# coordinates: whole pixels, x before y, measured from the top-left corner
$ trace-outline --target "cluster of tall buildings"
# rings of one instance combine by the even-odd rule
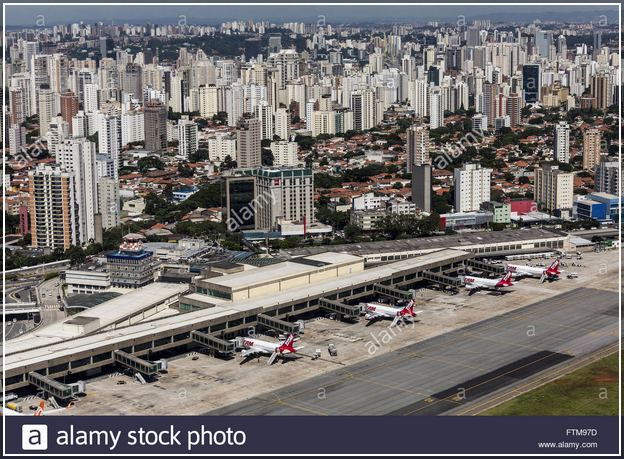
[[[260,39],[268,26],[265,22],[235,21],[217,27],[188,26],[72,24],[6,34],[9,115],[6,120],[10,152],[16,156],[26,147],[27,129],[38,121],[39,132],[28,131],[31,137],[38,137],[56,161],[30,171],[30,209],[34,246],[67,248],[70,244],[84,244],[101,239],[102,230],[119,224],[119,171],[123,161],[122,152],[130,145],[141,145],[149,154],[175,153],[181,161],[190,158],[203,145],[207,146],[210,161],[221,162],[229,158],[240,168],[257,168],[263,165],[262,141],[269,141],[275,166],[298,166],[297,147],[292,141],[294,123],[298,132],[316,136],[369,130],[383,123],[386,112],[399,106],[412,114],[419,126],[407,130],[407,170],[413,174],[414,199],[420,209],[430,210],[431,169],[429,131],[444,127],[450,114],[474,109],[473,128],[483,130],[519,127],[522,109],[528,106],[605,109],[614,104],[619,90],[619,53],[605,45],[598,30],[593,36],[593,46],[582,43],[569,46],[569,37],[577,34],[572,25],[543,31],[538,23],[497,29],[485,21],[468,26],[441,27],[421,42],[412,39],[413,26],[398,26],[380,34],[358,29],[286,23],[281,26],[293,34],[305,34],[305,49],[283,46],[281,33],[272,33],[264,49]],[[176,58],[161,59],[161,51],[146,39],[170,35],[203,36],[218,33],[248,33],[242,55],[222,57],[208,54],[201,48],[180,47]],[[471,177],[487,170],[467,168],[456,175],[464,189],[456,207],[471,210],[487,193],[477,190]],[[583,167],[593,170],[600,162],[600,134],[589,130],[583,134]],[[569,162],[570,127],[562,122],[554,127],[554,148],[557,161]],[[204,136],[194,117],[222,119],[227,129]],[[91,47],[84,58],[73,57],[61,51],[68,39]],[[144,48],[130,53],[121,36],[134,37]],[[539,187],[549,188],[544,179]]]

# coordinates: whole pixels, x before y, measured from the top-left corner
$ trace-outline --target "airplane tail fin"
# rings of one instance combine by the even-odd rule
[[[37,409],[34,414],[34,416],[42,416],[45,408],[45,402],[42,400],[41,400]]]
[[[414,317],[416,314],[414,311],[414,302],[415,301],[411,300],[410,301],[406,307],[401,311],[402,313],[402,315],[409,315]]]
[[[559,270],[560,261],[561,260],[557,259],[546,269],[547,273],[553,275],[557,275],[561,274]]]
[[[293,344],[295,340],[294,335],[290,334],[287,339],[283,342],[281,346],[279,347],[280,353],[283,353],[284,351],[289,352],[296,352],[296,350]]]
[[[507,271],[507,272],[503,278],[498,282],[497,286],[502,287],[506,287],[511,286],[513,285],[511,281],[512,279],[512,273],[511,271]]]

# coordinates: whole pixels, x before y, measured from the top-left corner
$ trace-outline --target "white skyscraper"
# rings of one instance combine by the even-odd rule
[[[113,160],[114,166],[114,176],[116,180],[118,178],[119,162],[119,158],[121,147],[122,138],[121,129],[121,116],[111,115],[106,115],[102,113],[98,113],[96,117],[96,123],[98,135],[98,145],[99,153],[107,156]]]
[[[127,145],[128,143],[144,141],[145,140],[144,131],[144,114],[142,110],[132,110],[121,115],[121,127],[122,145]]]
[[[102,217],[102,229],[108,229],[120,225],[120,212],[119,185],[118,181],[111,177],[101,177],[98,182],[98,205],[99,211]]]
[[[95,215],[98,211],[98,202],[97,195],[98,177],[96,163],[96,149],[94,143],[85,138],[65,140],[59,147],[59,164],[65,171],[74,173],[74,197],[78,208],[77,215],[78,240],[84,244],[94,241],[96,236]]]
[[[184,157],[188,158],[198,150],[198,127],[196,123],[188,120],[180,120],[178,124],[178,137],[179,143],[178,154]]]
[[[288,140],[290,135],[290,116],[286,108],[278,108],[274,114],[274,134],[282,140]]]
[[[280,141],[271,142],[270,147],[273,157],[273,166],[295,166],[298,161],[297,153],[298,151],[298,145],[296,142]]]
[[[553,143],[554,155],[557,161],[567,163],[569,162],[569,144],[570,128],[567,122],[561,121],[555,126]]]
[[[87,113],[93,113],[97,112],[99,108],[98,97],[98,85],[93,83],[84,84],[84,111]]]
[[[431,87],[430,90],[429,99],[429,103],[430,129],[436,129],[440,127],[444,126],[444,111],[442,103],[442,96],[441,91],[439,87]]]
[[[273,114],[272,107],[265,101],[261,101],[255,108],[255,112],[256,118],[260,121],[261,129],[261,139],[263,140],[267,139],[272,141],[274,133],[273,122]]]
[[[52,117],[56,115],[56,110],[55,93],[49,88],[42,88],[39,93],[38,109],[40,130],[39,135],[43,138],[47,138],[48,133]]]
[[[455,201],[455,212],[467,212],[479,210],[482,203],[490,200],[490,182],[492,169],[484,168],[477,164],[472,164],[464,164],[462,168],[455,168],[454,173]]]

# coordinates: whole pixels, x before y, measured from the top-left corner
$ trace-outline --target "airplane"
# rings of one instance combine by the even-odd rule
[[[481,289],[499,291],[503,288],[509,287],[513,285],[511,281],[512,276],[512,272],[507,272],[502,278],[498,279],[494,279],[482,278],[471,276],[464,276],[463,279],[466,289],[470,290],[469,295]]]
[[[37,409],[33,414],[22,413],[8,406],[0,408],[2,416],[42,416],[63,411],[66,409],[62,408],[53,410],[47,410],[44,415],[45,401],[41,400]]]
[[[243,345],[245,348],[241,353],[243,357],[247,357],[260,354],[270,354],[270,357],[266,365],[271,365],[275,360],[279,356],[283,357],[287,354],[294,353],[298,350],[303,348],[303,346],[298,347],[294,347],[293,344],[295,341],[294,335],[290,334],[287,339],[277,344],[252,338],[244,338]]]
[[[412,322],[414,317],[423,311],[414,311],[414,300],[410,300],[406,306],[402,308],[398,308],[377,303],[366,303],[365,310],[366,310],[365,319],[370,321],[387,318],[393,320],[390,326],[395,326],[400,320],[404,320],[409,317]]]
[[[519,265],[507,264],[507,270],[513,273],[517,277],[540,277],[540,282],[544,282],[547,278],[549,280],[558,278],[561,273],[559,269],[560,260],[556,259],[547,268],[526,266],[524,265]]]

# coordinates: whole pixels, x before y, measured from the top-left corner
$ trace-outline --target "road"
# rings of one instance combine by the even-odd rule
[[[9,303],[18,302],[28,302],[35,301],[40,308],[40,321],[35,324],[32,319],[28,320],[21,320],[14,322],[8,322],[4,324],[5,328],[4,338],[7,340],[20,336],[33,330],[34,328],[48,325],[64,318],[66,313],[60,310],[61,302],[56,298],[61,292],[61,284],[59,276],[45,281],[40,278],[34,278],[22,281],[14,281],[10,282],[10,287],[5,290],[5,302]]]
[[[273,392],[248,399],[207,413],[211,415],[439,415],[478,400],[497,391],[526,380],[541,372],[578,356],[586,355],[618,341],[618,292],[586,288],[578,288],[495,317],[414,344],[386,354],[315,377]]]

